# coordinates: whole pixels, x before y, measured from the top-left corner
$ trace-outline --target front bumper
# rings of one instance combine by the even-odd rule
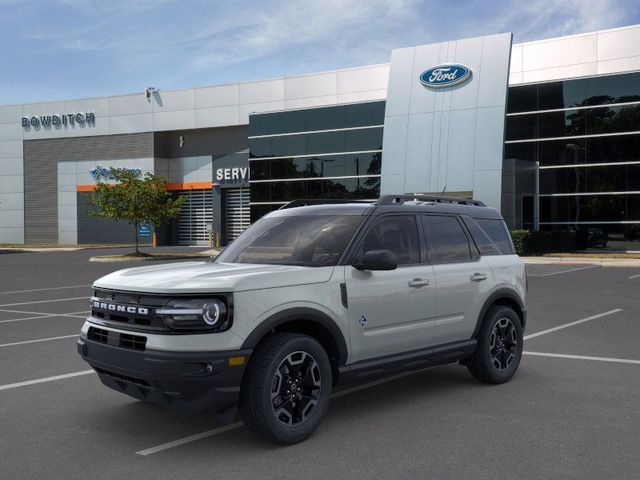
[[[195,412],[206,412],[216,414],[220,420],[228,422],[233,420],[243,374],[252,350],[205,352],[136,351],[100,343],[81,337],[76,344],[78,352],[96,371],[103,384],[115,390],[154,404]],[[238,358],[233,362],[228,361],[230,357],[244,357],[243,363],[237,366]]]

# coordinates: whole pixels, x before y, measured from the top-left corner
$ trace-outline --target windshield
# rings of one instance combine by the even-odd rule
[[[226,263],[246,263],[309,266],[315,267],[336,265],[363,218],[362,216],[312,215],[314,216],[278,216],[262,218],[245,231],[216,258],[215,262]]]

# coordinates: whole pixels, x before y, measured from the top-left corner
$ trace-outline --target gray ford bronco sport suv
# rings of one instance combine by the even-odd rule
[[[523,261],[515,254],[509,232],[499,213],[477,201],[423,196],[384,196],[375,203],[295,201],[259,219],[212,261],[187,262],[127,269],[112,273],[94,282],[90,315],[82,328],[77,350],[107,386],[146,402],[214,414],[223,421],[232,421],[238,409],[250,430],[272,441],[288,444],[303,441],[317,429],[328,407],[333,385],[337,383],[364,379],[394,370],[457,362],[466,366],[474,377],[487,383],[505,383],[515,374],[521,358],[526,317],[525,301],[526,279]]]

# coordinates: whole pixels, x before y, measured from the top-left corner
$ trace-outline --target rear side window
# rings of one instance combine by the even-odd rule
[[[422,218],[428,237],[432,263],[459,263],[472,261],[472,257],[469,242],[461,224],[456,217],[450,216],[430,216],[424,215]]]
[[[479,218],[474,220],[482,229],[497,247],[500,251],[501,254],[506,255],[514,254],[514,250],[512,242],[506,226],[503,220],[497,219],[481,219]]]
[[[501,255],[502,253],[499,248],[483,229],[483,228],[478,225],[475,220],[468,216],[464,216],[463,219],[476,244],[481,255],[485,256],[490,255]]]

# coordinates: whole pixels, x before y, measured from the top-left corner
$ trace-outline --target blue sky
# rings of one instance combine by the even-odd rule
[[[277,1],[207,0],[0,0],[0,104],[70,99],[138,92],[146,86],[168,89],[242,81],[388,62],[390,49],[485,34],[513,31],[515,42],[520,42],[640,23],[640,0],[487,0],[483,1],[387,0],[285,0]]]

